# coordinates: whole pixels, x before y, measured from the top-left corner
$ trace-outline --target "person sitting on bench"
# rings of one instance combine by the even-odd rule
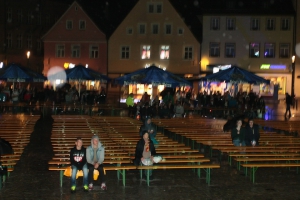
[[[77,138],[75,143],[75,147],[71,149],[70,154],[70,159],[72,172],[71,179],[71,191],[72,193],[76,192],[76,177],[78,169],[83,171],[83,185],[84,191],[88,191],[88,171],[86,157],[86,150],[83,146],[82,147],[83,143],[81,138]]]
[[[147,131],[143,131],[142,133],[142,137],[138,142],[136,146],[134,164],[137,165],[144,165],[149,166],[153,165],[153,156],[157,155],[156,154],[156,151],[153,143],[151,139],[150,141],[149,135]],[[149,171],[150,180],[154,179],[153,178],[152,174],[152,170]],[[144,180],[146,175],[147,177],[147,170],[145,170],[144,173],[145,174],[144,178]]]
[[[247,127],[246,126],[245,139],[246,146],[258,146],[259,144],[259,140],[260,136],[259,129],[258,125],[254,124],[254,123],[253,119],[249,119],[249,123]]]
[[[154,142],[152,143],[157,144],[159,143],[155,138],[157,134],[156,129],[153,123],[152,122],[150,117],[149,117],[145,119],[144,123],[140,128],[140,136],[142,137],[144,131],[147,131],[149,135],[149,138]]]
[[[103,190],[107,190],[107,188],[105,182],[105,176],[103,167],[104,155],[105,151],[102,145],[99,140],[99,137],[96,135],[94,135],[91,140],[91,145],[87,147],[86,151],[87,161],[89,171],[88,175],[89,183],[89,190],[92,190],[93,188],[93,177],[94,169],[98,170],[100,175],[101,189]]]

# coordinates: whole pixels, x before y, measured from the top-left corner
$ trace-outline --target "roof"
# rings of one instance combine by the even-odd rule
[[[230,15],[295,15],[295,10],[292,3],[292,0],[212,0],[208,1],[202,1],[201,6],[202,11],[203,15],[225,15],[223,14]]]

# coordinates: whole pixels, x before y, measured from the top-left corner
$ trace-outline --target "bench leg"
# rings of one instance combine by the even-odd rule
[[[250,181],[252,178],[253,185],[255,182],[255,174],[258,168],[259,167],[251,167],[250,169],[251,173],[250,171],[251,176],[250,174]]]
[[[210,172],[211,174],[210,170],[212,169],[208,168],[203,170],[207,171],[206,172],[206,182],[209,186],[210,184]]]
[[[151,170],[147,169],[147,184],[149,187],[150,183],[150,179],[149,181],[150,177],[149,179],[150,171]]]
[[[63,183],[63,175],[64,171],[62,170],[60,170],[60,187],[62,187]]]
[[[2,181],[2,176],[0,176],[0,189],[2,189],[2,183],[3,179]]]

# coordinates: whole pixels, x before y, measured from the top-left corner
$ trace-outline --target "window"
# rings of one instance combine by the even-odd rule
[[[98,58],[99,54],[99,47],[96,45],[91,45],[90,48],[90,58]]]
[[[282,19],[281,20],[281,30],[289,30],[290,28],[290,20],[288,18],[284,18]]]
[[[22,44],[23,40],[22,41],[23,37],[22,39],[22,34],[18,34],[17,37],[17,48],[20,48],[18,49],[22,48]]]
[[[265,44],[264,57],[267,58],[274,58],[275,56],[275,44],[273,43],[267,43]]]
[[[151,51],[151,46],[149,45],[144,45],[142,46],[141,55],[141,59],[150,59]]]
[[[280,50],[279,54],[280,58],[289,58],[290,56],[290,44],[280,44],[280,48],[279,46],[280,49],[279,52]]]
[[[211,30],[220,30],[220,18],[211,18]]]
[[[56,45],[56,57],[63,58],[61,57],[65,57],[65,46],[63,45]]]
[[[235,19],[233,18],[227,18],[226,21],[226,29],[229,30],[235,30]]]
[[[225,43],[225,57],[230,58],[236,57],[235,56],[236,52],[235,51],[235,43]]]
[[[187,60],[192,60],[193,58],[193,47],[189,46],[185,46],[187,47],[184,47],[184,59]]]
[[[150,2],[152,3],[148,3],[148,13],[162,13],[162,3],[156,2],[158,3]]]
[[[79,20],[79,30],[85,30],[86,28],[86,21],[84,20]]]
[[[216,43],[212,42],[210,44],[210,57],[219,57],[220,55],[220,43]]]
[[[266,25],[266,29],[269,30],[275,30],[275,19],[271,18],[267,19]]]
[[[66,28],[67,30],[71,30],[73,27],[73,21],[71,20],[67,20],[66,23]]]
[[[258,43],[250,43],[249,48],[249,53],[251,58],[259,58],[260,56],[260,44]]]
[[[7,34],[6,42],[7,48],[12,48],[12,34],[10,33]]]
[[[132,35],[133,33],[133,29],[130,27],[129,26],[126,30],[126,32],[128,35]]]
[[[21,9],[20,8],[17,12],[17,21],[18,23],[22,23],[23,18],[23,14]]]
[[[32,35],[28,35],[27,38],[27,48],[30,49],[32,48]]]
[[[128,46],[122,46],[121,49],[121,59],[129,59],[129,55],[130,47]]]
[[[170,47],[167,45],[163,45],[162,47],[161,45],[160,54],[160,59],[169,59],[170,51]]]
[[[168,35],[172,33],[172,25],[170,24],[166,24],[165,27],[165,34],[167,34]]]
[[[256,18],[252,18],[251,21],[251,28],[250,29],[255,31],[256,30],[260,30],[260,20]]]
[[[178,35],[182,35],[184,31],[184,29],[182,28],[178,28]]]
[[[7,16],[7,21],[8,23],[12,22],[12,9],[10,8],[8,8],[6,12]]]
[[[152,24],[152,34],[158,34],[159,32],[159,25],[157,24]]]
[[[41,19],[41,14],[38,14],[37,17],[37,25],[41,25],[42,17]]]
[[[74,58],[79,58],[80,56],[80,45],[72,45],[71,50],[71,57]]]
[[[139,24],[139,34],[145,34],[146,32],[146,25],[144,24]]]
[[[31,11],[28,11],[27,18],[27,24],[31,24],[33,20],[33,15]]]

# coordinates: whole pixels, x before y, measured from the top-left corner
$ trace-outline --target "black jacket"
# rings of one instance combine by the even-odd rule
[[[143,138],[141,138],[137,143],[135,153],[135,159],[133,161],[135,165],[140,165],[141,159],[143,157],[143,153],[145,144],[145,142]],[[151,152],[151,156],[152,156],[156,155],[156,151],[153,143],[151,139],[150,142],[149,147]]]
[[[245,142],[246,146],[252,146],[251,141],[255,140],[256,141],[256,145],[259,145],[259,137],[260,139],[259,129],[258,125],[254,124],[253,125],[252,129],[249,125],[246,127]]]
[[[72,165],[76,166],[80,171],[84,165],[85,164],[87,163],[86,158],[86,150],[83,146],[81,149],[82,150],[77,150],[76,145],[75,147],[71,149],[70,154],[70,159],[71,165]]]

